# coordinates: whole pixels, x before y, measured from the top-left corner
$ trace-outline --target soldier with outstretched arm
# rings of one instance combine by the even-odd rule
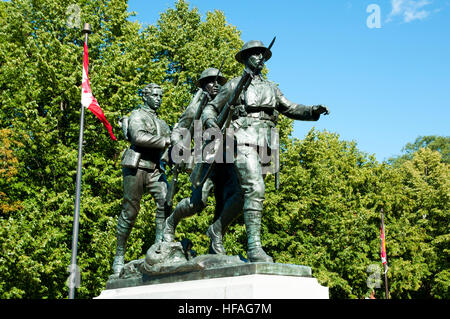
[[[266,254],[262,247],[260,237],[261,221],[265,192],[265,188],[261,163],[261,159],[258,152],[259,148],[270,146],[270,131],[276,124],[279,113],[296,120],[311,121],[317,121],[321,114],[329,114],[328,107],[321,105],[309,106],[293,103],[284,97],[277,85],[263,78],[261,72],[265,62],[273,55],[270,50],[264,46],[262,42],[253,40],[245,43],[241,50],[235,56],[236,60],[245,66],[244,75],[250,74],[250,83],[242,92],[235,102],[232,109],[230,128],[234,129],[234,134],[237,150],[234,160],[242,190],[244,194],[244,205],[243,210],[248,242],[247,258],[253,262],[273,262],[273,258]],[[241,78],[237,77],[229,81],[223,86],[214,100],[207,104],[202,115],[202,120],[206,128],[213,128],[222,129],[217,123],[219,115],[228,104]]]
[[[124,265],[124,258],[126,247],[126,243],[140,209],[140,201],[145,190],[149,191],[155,200],[156,204],[156,213],[155,222],[156,230],[155,243],[162,242],[162,230],[167,213],[166,204],[167,182],[164,169],[160,163],[168,160],[166,151],[170,143],[170,130],[166,123],[157,117],[157,111],[161,104],[163,92],[159,85],[152,83],[143,88],[142,97],[144,104],[132,111],[129,117],[122,122],[126,139],[130,141],[131,145],[124,153],[122,158],[123,184],[124,197],[122,210],[119,216],[117,226],[117,244],[116,253],[113,265],[113,274],[119,274]]]

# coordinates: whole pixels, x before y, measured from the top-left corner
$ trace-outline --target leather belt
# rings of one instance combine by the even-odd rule
[[[247,117],[254,118],[258,119],[263,120],[275,121],[276,119],[274,115],[264,111],[258,111],[256,112],[248,112],[246,116]]]

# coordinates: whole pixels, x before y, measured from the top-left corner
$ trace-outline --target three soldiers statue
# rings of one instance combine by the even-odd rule
[[[122,123],[125,136],[131,144],[122,157],[124,197],[123,208],[118,220],[117,231],[117,248],[113,266],[114,273],[119,274],[124,265],[124,256],[127,240],[139,211],[141,197],[146,187],[156,200],[156,234],[155,243],[174,240],[176,227],[180,220],[202,211],[206,207],[208,194],[214,189],[216,203],[214,220],[208,229],[207,234],[211,241],[209,254],[227,254],[221,240],[227,228],[242,212],[247,234],[247,257],[250,262],[273,262],[272,257],[265,252],[261,244],[261,222],[265,192],[263,161],[261,157],[261,149],[273,146],[271,130],[276,126],[279,113],[296,120],[317,121],[321,114],[329,114],[328,107],[321,105],[306,106],[294,103],[285,98],[276,84],[263,78],[261,73],[265,62],[271,58],[272,53],[270,49],[274,41],[267,47],[260,41],[253,40],[246,43],[234,58],[244,66],[243,75],[227,81],[218,69],[210,68],[203,71],[197,83],[198,90],[171,133],[166,123],[157,117],[157,110],[161,103],[163,90],[156,84],[147,85],[143,91],[144,105],[133,111],[129,117]],[[191,196],[180,201],[171,213],[170,209],[174,191],[168,193],[168,185],[161,162],[168,161],[168,146],[180,145],[187,134],[191,138],[195,122],[201,123],[200,127],[218,131],[221,135],[231,130],[234,137],[232,148],[232,160],[218,163],[196,163],[195,169],[202,166],[201,183],[193,182]],[[184,150],[189,152],[191,141],[190,138]],[[194,164],[182,163],[190,170]],[[176,163],[175,171],[180,168],[180,163]]]

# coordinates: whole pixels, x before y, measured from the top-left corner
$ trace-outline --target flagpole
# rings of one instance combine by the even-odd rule
[[[389,299],[389,294],[387,276],[387,262],[385,263],[383,263],[384,270],[385,284],[385,299]],[[381,211],[381,226],[384,237],[386,236],[384,224],[384,213],[382,208]]]
[[[81,186],[82,164],[82,151],[83,145],[84,125],[84,121],[85,107],[81,104],[80,125],[79,141],[78,150],[78,156],[77,171],[76,184],[75,207],[74,212],[73,227],[72,246],[71,263],[70,267],[71,269],[71,273],[69,281],[69,299],[75,299],[76,278],[79,274],[75,273],[78,271],[76,266],[77,254],[77,248],[79,228],[80,204]],[[88,40],[88,36],[91,32],[89,23],[85,23],[82,31],[85,36],[84,42],[87,44]]]

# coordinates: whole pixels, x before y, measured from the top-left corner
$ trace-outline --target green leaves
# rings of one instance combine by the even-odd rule
[[[0,3],[0,88],[0,122],[2,129],[1,142],[5,173],[0,176],[0,185],[2,246],[0,292],[1,297],[65,298],[67,292],[66,282],[71,243],[78,142],[83,36],[79,26],[67,24],[70,1],[19,1]],[[125,115],[140,104],[139,90],[151,81],[161,84],[165,93],[160,115],[170,125],[174,125],[196,89],[194,84],[203,69],[220,64],[226,55],[239,49],[242,44],[237,28],[227,25],[222,12],[209,13],[203,20],[196,9],[190,9],[187,3],[179,0],[173,8],[162,14],[157,24],[144,27],[138,23],[128,21],[127,2],[122,0],[106,1],[79,2],[80,22],[90,22],[93,33],[89,36],[90,80],[93,92],[117,136],[122,135],[117,124],[118,117]],[[81,287],[76,291],[79,298],[91,297],[99,294],[111,272],[115,241],[115,228],[122,201],[122,176],[120,164],[120,154],[127,146],[127,141],[112,142],[101,123],[90,113],[86,111],[83,152],[82,186],[78,264],[81,270]],[[142,200],[142,209],[130,239],[127,260],[140,258],[152,243],[154,236],[154,202],[148,194]],[[230,54],[223,73],[229,77],[238,76],[241,68]],[[203,222],[187,221],[189,233],[199,236],[197,223],[206,226],[212,211],[208,209]],[[176,200],[189,195],[187,176]]]
[[[444,281],[440,282],[447,275],[437,272],[449,268],[446,260],[448,253],[442,245],[448,242],[448,181],[449,167],[440,160],[439,153],[424,149],[415,153],[413,159],[396,169],[384,163],[377,163],[373,157],[358,151],[354,142],[341,141],[338,135],[327,132],[319,132],[312,129],[303,141],[295,140],[286,146],[281,158],[281,191],[274,191],[272,176],[266,178],[267,191],[263,219],[268,231],[263,235],[268,252],[274,256],[275,261],[309,265],[321,283],[329,287],[333,298],[362,298],[369,292],[366,281],[370,274],[366,270],[369,265],[374,264],[381,266],[379,233],[380,219],[380,209],[384,208],[387,242],[390,289],[392,298],[408,298],[428,295],[432,293],[427,287],[433,287],[434,282],[439,282],[439,287],[445,287]],[[436,236],[443,239],[433,241]],[[432,288],[436,291],[443,288]],[[381,289],[377,294],[382,295]],[[431,295],[437,297],[444,295]]]

